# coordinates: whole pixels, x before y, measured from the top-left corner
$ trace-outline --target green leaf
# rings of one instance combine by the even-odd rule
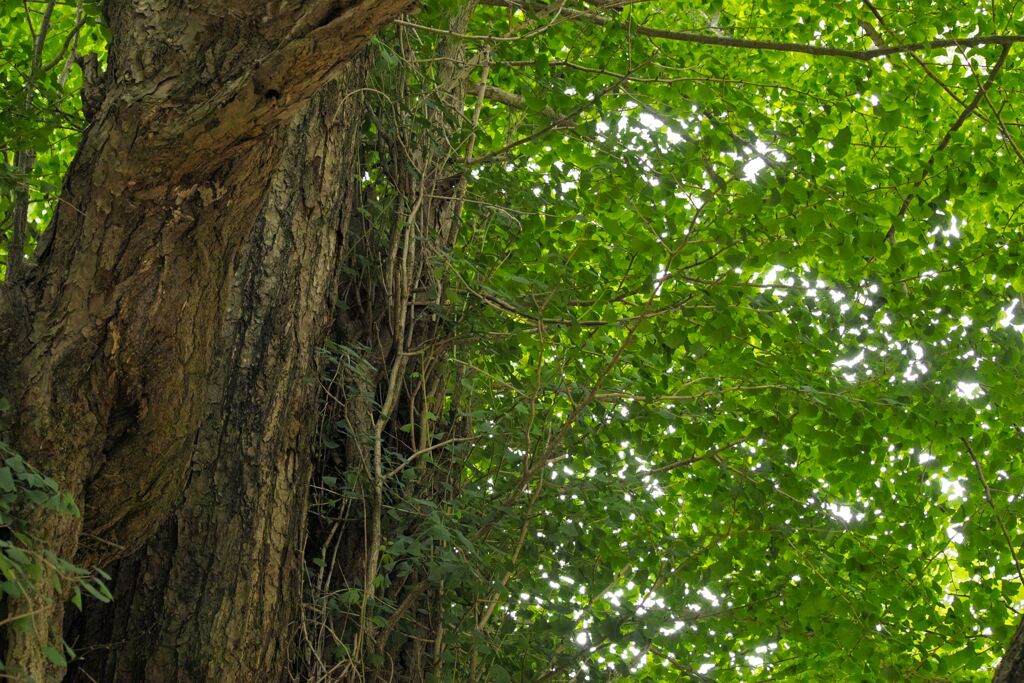
[[[62,667],[67,667],[67,660],[62,652],[50,644],[46,644],[41,648],[48,661],[57,666]]]
[[[852,137],[850,128],[847,126],[840,129],[836,134],[832,141],[830,152],[833,158],[841,159],[845,157],[849,151]]]

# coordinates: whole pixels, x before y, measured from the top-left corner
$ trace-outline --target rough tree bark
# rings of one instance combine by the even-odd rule
[[[121,603],[103,629],[82,625],[83,644],[100,635],[123,641],[107,652],[94,651],[87,663],[100,681],[276,680],[282,677],[289,622],[297,612],[298,553],[309,467],[303,448],[315,348],[330,324],[340,233],[343,228],[361,70],[348,63],[377,29],[409,6],[408,0],[382,0],[261,3],[110,1],[103,7],[111,34],[106,90],[65,181],[59,209],[40,250],[37,267],[6,291],[0,306],[0,338],[8,341],[0,385],[14,407],[10,438],[26,458],[73,493],[84,511],[81,520],[45,515],[32,520],[35,530],[56,551],[89,566],[119,562],[115,589]],[[40,681],[61,677],[39,654],[40,642],[59,643],[62,627],[62,595],[31,595],[32,606],[11,601],[9,612],[35,611],[32,631],[6,633],[7,663]]]
[[[1019,624],[997,668],[993,678],[993,683],[1016,683],[1024,680],[1024,619]]]

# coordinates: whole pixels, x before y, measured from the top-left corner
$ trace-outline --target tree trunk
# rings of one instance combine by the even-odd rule
[[[1024,680],[1024,619],[1019,624],[997,668],[992,683],[1016,683]]]
[[[0,379],[15,409],[11,439],[26,458],[73,493],[84,511],[80,521],[48,514],[31,520],[37,535],[56,551],[89,566],[119,562],[115,591],[120,600],[101,628],[83,623],[78,643],[87,650],[104,634],[115,647],[92,651],[85,670],[98,680],[275,680],[282,677],[290,622],[297,613],[299,557],[309,465],[305,446],[317,347],[331,320],[341,232],[345,223],[360,99],[356,94],[364,69],[348,63],[375,30],[409,4],[404,0],[369,0],[345,7],[334,2],[277,3],[260,11],[230,0],[213,3],[109,3],[105,8],[111,35],[106,93],[67,176],[59,209],[40,250],[37,267],[0,307],[0,337],[6,331],[13,364]],[[53,680],[62,674],[40,656],[39,644],[60,642],[63,595],[33,595],[33,629],[7,633],[7,664],[38,680]],[[13,600],[8,613],[31,610]]]

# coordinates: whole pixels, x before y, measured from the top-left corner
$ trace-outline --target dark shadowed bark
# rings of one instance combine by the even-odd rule
[[[993,683],[1018,683],[1024,680],[1024,620],[1022,620],[1015,632],[1000,662],[993,679]]]
[[[38,265],[0,302],[0,334],[8,339],[7,357],[17,358],[0,380],[15,409],[11,439],[24,456],[74,494],[84,510],[81,520],[39,515],[33,529],[58,552],[87,565],[118,563],[115,588],[120,603],[97,622],[71,633],[80,645],[115,642],[109,650],[94,649],[86,666],[97,680],[272,680],[282,677],[290,621],[297,615],[299,555],[309,469],[304,412],[311,402],[316,349],[330,323],[358,117],[360,67],[343,68],[378,27],[409,4],[406,0],[368,0],[360,3],[110,2],[105,8],[112,35],[104,96],[65,181],[60,208],[38,253]],[[57,643],[62,629],[62,595],[33,595],[33,630],[6,634],[7,662],[41,681],[60,675],[40,657],[39,643]],[[9,612],[30,611],[13,600]]]

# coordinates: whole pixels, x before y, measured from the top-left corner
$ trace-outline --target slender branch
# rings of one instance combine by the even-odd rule
[[[911,53],[911,58],[921,67],[925,74],[962,107],[966,107],[966,102],[950,89],[948,85],[933,72],[925,61],[915,54]],[[893,38],[897,37],[896,32],[889,27],[883,16],[870,0],[863,0],[864,4],[875,17],[884,31]],[[875,32],[872,38],[878,47],[883,47],[887,44],[868,22],[861,22],[861,26],[867,31]]]
[[[714,448],[702,454],[669,463],[650,470],[654,473],[662,473],[671,471],[681,467],[685,467],[700,461],[714,457],[722,453],[733,449],[743,443],[743,440],[738,440],[726,445]]]
[[[986,94],[999,75],[1005,63],[1010,51],[1010,45],[1004,45],[1002,50],[994,65],[990,69],[986,81],[980,86],[971,102],[967,105],[946,133],[923,167],[921,177],[914,183],[913,190],[906,195],[899,211],[898,216],[901,221],[904,217],[914,196],[914,191],[924,182],[933,166],[938,154],[942,152],[950,143],[954,134],[958,131],[984,99]],[[893,243],[897,223],[894,223],[887,232],[885,239]]]
[[[808,54],[814,56],[843,58],[862,61],[869,61],[893,55],[956,47],[978,47],[988,45],[1000,45],[1006,48],[1014,44],[1024,42],[1024,36],[1015,35],[999,36],[978,36],[967,38],[940,39],[915,43],[878,47],[865,50],[855,50],[793,43],[762,40],[751,40],[720,36],[711,36],[637,26],[636,33],[650,37],[716,46],[758,50]]]
[[[20,180],[25,181],[14,190],[12,232],[9,240],[5,276],[7,284],[16,283],[25,267],[25,259],[28,236],[28,210],[30,199],[28,185],[35,163],[35,150],[23,149],[15,152],[15,166]],[[42,73],[43,52],[56,2],[51,0],[45,8],[38,33],[33,32],[34,39],[31,66],[24,85],[23,100],[23,112],[27,113],[30,108],[37,81]],[[31,29],[31,20],[26,7],[26,17]]]
[[[1024,154],[1014,140],[1009,131],[1006,124],[1002,118],[1000,111],[994,104],[986,92],[985,97],[986,103],[991,110],[995,121],[1003,136],[1007,145],[1021,163],[1024,164]]]
[[[965,438],[961,438],[962,443],[969,454],[972,460],[983,488],[985,500],[991,509],[996,522],[1011,554],[1018,577],[1024,586],[1024,572],[1019,561],[1017,553],[1003,521],[998,512],[993,500],[991,489],[984,475],[982,467],[969,441]]]
[[[525,110],[529,108],[525,98],[515,93],[491,85],[481,86],[485,98],[504,105],[520,110]],[[542,111],[543,116],[553,121],[560,122],[564,122],[564,117],[549,106],[545,106]]]
[[[990,35],[959,38],[945,38],[898,45],[878,46],[870,49],[860,50],[758,39],[748,39],[656,28],[638,24],[629,24],[629,29],[639,35],[653,38],[713,46],[766,51],[773,51],[866,61],[870,61],[888,56],[954,47],[978,47],[988,45],[1000,45],[1007,47],[1024,41],[1024,35]],[[581,18],[600,25],[613,24],[612,19],[593,12],[563,8],[560,14],[566,19]],[[527,9],[524,5],[514,0],[485,0],[482,4],[514,7],[518,9]],[[425,31],[446,34],[448,31],[404,21],[400,23]],[[496,40],[493,36],[470,34],[459,34],[464,39],[490,42]],[[504,38],[504,40],[519,40],[533,34]]]
[[[52,60],[41,66],[42,71],[48,71],[62,62],[67,54],[70,47],[74,53],[73,45],[77,45],[78,38],[81,30],[85,26],[86,18],[83,16],[79,16],[76,21],[75,25],[65,38],[60,51]]]
[[[605,95],[619,88],[626,79],[622,78],[615,81],[594,93],[592,100],[586,100],[564,115],[558,115],[554,118],[549,117],[551,123],[524,137],[511,142],[500,149],[480,157],[475,158],[466,166],[476,166],[486,163],[503,156],[513,149],[517,147],[542,137],[552,131],[562,128],[572,128],[576,125],[575,120],[579,115]],[[544,116],[548,116],[547,111]]]

